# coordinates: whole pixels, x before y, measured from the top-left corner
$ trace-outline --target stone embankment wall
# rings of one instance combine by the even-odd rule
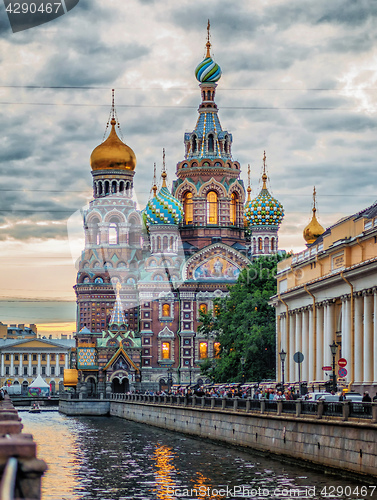
[[[61,399],[59,403],[59,411],[64,414],[70,416],[86,415],[87,416],[102,416],[109,415],[110,409],[110,404],[109,400],[97,399]]]
[[[327,417],[315,415],[296,416],[292,414],[273,414],[216,408],[204,408],[134,401],[122,401],[112,400],[110,407],[110,415],[183,433],[267,452],[323,467],[336,469],[338,473],[372,476],[377,476],[377,449],[375,444],[377,440],[377,424],[372,420],[358,421],[352,418],[345,421],[341,418]]]
[[[42,460],[37,459],[36,454],[36,445],[31,434],[21,433],[23,425],[17,411],[14,407],[8,395],[6,395],[4,400],[0,401],[0,472],[1,476],[0,489],[0,498],[24,498],[30,500],[39,500],[41,497],[41,478],[47,467],[46,463]]]

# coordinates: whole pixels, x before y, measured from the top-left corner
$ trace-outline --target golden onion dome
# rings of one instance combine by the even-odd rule
[[[112,130],[105,141],[94,149],[91,155],[90,162],[92,170],[106,170],[111,169],[122,170],[124,169],[134,171],[136,166],[136,157],[132,149],[123,142],[118,136],[115,129],[116,121],[113,117],[111,121]]]
[[[321,236],[325,231],[325,230],[318,221],[316,217],[316,199],[315,201],[316,191],[314,186],[313,195],[313,207],[312,211],[313,213],[311,221],[309,223],[305,228],[303,232],[303,236],[308,246],[309,245],[315,242],[319,236]]]

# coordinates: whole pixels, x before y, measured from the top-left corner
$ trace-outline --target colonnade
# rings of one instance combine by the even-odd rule
[[[33,353],[28,353],[20,352],[18,353],[1,353],[1,361],[0,376],[3,377],[9,376],[10,377],[34,377],[42,374],[42,362],[41,357],[43,353],[37,353],[37,364],[33,363]],[[42,376],[60,376],[60,367],[67,369],[69,368],[69,361],[68,354],[64,354],[64,362],[59,361],[62,353],[46,353],[46,364],[43,364],[46,368],[46,373]],[[51,364],[51,355],[55,356],[55,361]],[[37,367],[37,373],[33,375],[33,367]],[[10,358],[9,362],[4,358],[8,354]],[[55,368],[55,373],[52,374],[51,366]],[[6,373],[6,367],[9,367],[9,373]],[[18,356],[18,361],[14,360],[16,355]],[[25,355],[27,356],[27,361],[23,360]],[[16,367],[18,367],[18,373],[16,373]],[[28,370],[24,370],[25,367]]]
[[[313,305],[290,310],[288,305],[288,317],[286,312],[279,315],[278,320],[278,353],[283,349],[287,354],[284,365],[285,371],[285,381],[293,383],[299,381],[298,364],[293,360],[294,353],[300,351],[305,356],[301,366],[301,381],[317,381],[326,380],[325,372],[322,368],[326,366],[332,366],[333,358],[330,345],[335,341],[338,346],[336,361],[341,357],[347,360],[345,383],[351,382],[356,385],[370,385],[377,380],[377,288],[354,293],[352,299],[350,294],[316,303],[313,314]],[[277,354],[278,379],[282,380],[282,368],[279,354]],[[339,368],[336,363],[336,374]]]

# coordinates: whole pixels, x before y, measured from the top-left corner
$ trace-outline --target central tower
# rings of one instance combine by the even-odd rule
[[[222,129],[218,115],[218,110],[215,100],[215,93],[218,82],[221,76],[221,70],[219,66],[211,57],[210,26],[208,21],[208,31],[206,47],[206,57],[196,68],[195,75],[200,87],[202,101],[198,109],[199,114],[195,128],[191,133],[185,133],[184,139],[185,149],[185,159],[177,164],[177,179],[173,184],[173,195],[182,203],[184,210],[184,216],[181,228],[181,236],[186,252],[195,251],[216,242],[221,242],[231,246],[244,240],[244,232],[243,209],[245,198],[245,192],[242,180],[240,180],[240,164],[232,159],[232,134]]]

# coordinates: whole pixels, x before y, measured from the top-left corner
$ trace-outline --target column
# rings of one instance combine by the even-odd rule
[[[19,354],[19,376],[22,377],[23,377],[23,354],[21,351]]]
[[[346,367],[347,371],[347,375],[346,380],[349,381],[351,375],[350,371],[351,355],[351,321],[352,321],[350,313],[351,313],[351,306],[347,296],[342,299],[342,317],[341,348],[341,356],[348,362]]]
[[[364,383],[373,383],[373,326],[372,322],[373,300],[373,296],[367,292],[364,296],[364,311],[363,340],[363,379]]]
[[[56,361],[55,374],[56,377],[59,377],[60,373],[59,372],[59,353],[56,353],[55,356]]]
[[[2,352],[1,357],[1,375],[3,378],[5,373],[4,362],[4,355]]]
[[[317,321],[316,325],[317,329],[316,336],[316,367],[315,380],[321,380],[324,378],[322,369],[323,363],[323,336],[324,314],[324,307],[318,307],[317,312]]]
[[[332,357],[330,347],[334,339],[333,330],[333,309],[332,304],[327,302],[325,307],[324,316],[324,329],[323,352],[323,365],[332,366]]]
[[[50,352],[49,354],[48,352],[47,357],[46,374],[47,376],[51,376],[50,369]]]
[[[355,296],[355,334],[354,357],[355,362],[354,373],[355,374],[354,381],[356,383],[361,383],[363,379],[363,296]]]
[[[301,352],[303,353],[304,357],[303,363],[301,365],[301,379],[304,381],[308,381],[308,376],[309,370],[308,372],[309,353],[308,349],[309,341],[309,312],[306,308],[302,312],[302,341]]]
[[[11,363],[10,366],[10,376],[13,377],[14,375],[14,353],[11,353],[10,358]]]
[[[28,354],[28,375],[29,377],[32,376],[32,354]]]
[[[377,352],[376,354],[377,346],[377,291],[375,288],[374,290],[374,294],[373,296],[374,300],[373,331],[373,369],[374,373],[373,380],[377,382]]]
[[[41,355],[42,354],[38,353],[38,357],[37,358],[38,360],[37,375],[41,375]]]
[[[309,312],[309,319],[308,342],[308,355],[307,359],[308,365],[308,370],[307,381],[309,382],[315,380],[316,378],[314,371],[314,354],[316,347],[314,343],[314,317],[313,308],[311,307],[308,312]]]
[[[301,351],[302,339],[301,341],[302,335],[302,311],[298,310],[296,314],[295,336],[295,349],[293,353],[292,352],[292,357],[296,352]],[[299,370],[299,364],[292,360],[292,361],[294,365],[294,380],[297,381],[299,380],[298,372]]]
[[[287,382],[294,382],[294,363],[293,359],[295,344],[295,332],[296,314],[292,313],[289,319],[289,332],[287,345],[286,368],[287,378]]]
[[[69,368],[68,359],[68,354],[65,354],[65,369],[68,369]]]

